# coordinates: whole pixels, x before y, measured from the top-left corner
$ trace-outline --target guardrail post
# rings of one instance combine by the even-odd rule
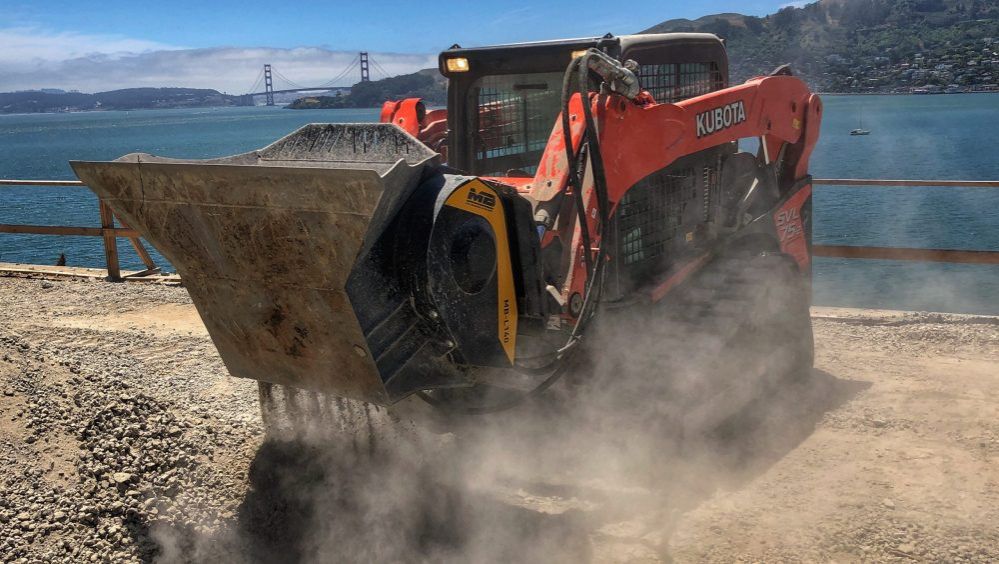
[[[113,212],[103,199],[99,203],[100,216],[102,227],[108,277],[109,281],[122,281],[121,277],[118,256]]]
[[[147,271],[154,271],[158,269],[151,257],[140,241],[138,237],[130,237],[129,240],[140,259],[145,266]]]
[[[147,273],[150,274],[157,273],[161,270],[156,265],[147,251],[142,244],[138,236],[130,236],[128,238],[131,244],[147,269],[142,274]],[[118,222],[123,228],[130,229],[130,226],[124,222],[121,218],[118,218]]]

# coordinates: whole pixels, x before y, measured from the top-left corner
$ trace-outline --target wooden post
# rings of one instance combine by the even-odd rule
[[[140,239],[136,236],[130,236],[129,240],[139,257],[142,261],[146,268],[146,273],[156,273],[159,269],[155,264],[151,257],[142,244]],[[121,224],[122,228],[130,229],[130,226],[118,217],[118,222]]]
[[[108,280],[117,282],[122,280],[120,272],[116,241],[116,237],[113,212],[109,206],[101,199],[99,203],[100,217],[102,226],[108,276]]]
[[[129,240],[133,247],[144,264],[148,273],[153,273],[159,270],[155,264],[151,257],[142,244],[139,238],[135,237],[130,237]]]

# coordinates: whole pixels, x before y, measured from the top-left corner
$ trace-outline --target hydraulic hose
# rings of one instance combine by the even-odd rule
[[[578,160],[577,155],[574,151],[572,144],[569,107],[572,93],[572,84],[574,77],[578,81],[578,77],[575,71],[577,67],[584,68],[580,66],[581,58],[575,58],[570,63],[563,77],[561,122],[567,162],[567,187],[572,190],[578,217],[581,227],[581,235],[585,249],[589,249],[591,245],[589,230],[585,214],[585,204],[582,193],[582,184],[579,177]],[[592,258],[589,253],[584,253],[584,259],[589,273],[593,268]],[[582,143],[579,150],[582,152]],[[584,107],[586,102],[582,100]]]
[[[517,370],[529,374],[542,374],[550,370],[557,370],[565,354],[575,347],[582,337],[583,331],[592,316],[592,308],[602,294],[604,266],[606,254],[602,240],[594,259],[592,255],[592,240],[588,223],[580,171],[584,153],[590,160],[593,176],[593,188],[597,196],[597,206],[600,220],[599,225],[602,232],[609,223],[610,206],[606,183],[606,174],[598,137],[598,133],[590,102],[589,76],[591,71],[590,60],[592,56],[602,61],[608,56],[594,49],[590,49],[586,53],[570,62],[563,80],[561,121],[568,165],[568,187],[572,189],[584,248],[584,261],[587,266],[587,281],[579,314],[569,338],[563,346],[547,356],[553,359],[549,364],[535,368],[518,366]],[[571,137],[569,104],[574,93],[580,94],[585,121],[584,141],[578,153],[573,150]],[[573,93],[573,81],[576,87]]]
[[[588,225],[581,173],[584,155],[589,158],[593,175],[593,189],[596,194],[601,236],[609,225],[610,205],[606,182],[606,173],[590,99],[589,78],[591,70],[596,70],[611,90],[626,89],[621,94],[630,99],[637,85],[634,75],[605,54],[595,49],[589,49],[586,53],[570,61],[563,79],[561,123],[567,161],[567,187],[572,190],[584,251],[583,255],[588,275],[582,305],[572,332],[564,345],[552,353],[533,358],[553,358],[548,364],[538,367],[514,366],[517,371],[531,375],[547,375],[543,381],[524,394],[487,406],[462,408],[455,411],[468,415],[479,415],[497,412],[512,408],[546,391],[564,374],[568,367],[566,356],[582,339],[584,329],[593,316],[592,309],[602,293],[606,252],[602,237],[596,256],[592,256],[592,237]],[[573,151],[569,107],[572,96],[579,93],[585,122],[584,139],[578,152]],[[426,392],[418,392],[421,398],[436,407],[446,408],[441,402]],[[598,59],[597,69],[591,68],[591,59]],[[629,75],[635,82],[629,82]]]

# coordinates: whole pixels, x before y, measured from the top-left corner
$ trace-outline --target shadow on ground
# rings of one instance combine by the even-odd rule
[[[243,554],[249,562],[302,562],[347,561],[357,562],[462,561],[587,561],[589,552],[578,514],[550,515],[512,506],[457,483],[456,476],[441,476],[435,463],[418,466],[385,455],[344,459],[334,453],[290,443],[267,443],[261,448],[251,470],[252,491],[243,502],[239,517],[240,534],[246,543]]]

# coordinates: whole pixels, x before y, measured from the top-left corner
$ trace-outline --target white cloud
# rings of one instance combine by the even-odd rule
[[[169,49],[178,47],[156,42],[111,35],[100,35],[71,32],[48,32],[38,28],[26,27],[0,28],[0,65],[17,64],[29,64],[56,61],[99,54],[110,56],[125,53],[139,53],[154,50]]]
[[[288,49],[227,47],[191,49],[117,36],[90,35],[67,32],[50,33],[30,28],[7,28],[0,31],[0,91],[46,88],[63,88],[91,92],[142,86],[167,86],[212,88],[231,93],[243,93],[252,86],[264,63],[270,63],[277,72],[301,85],[310,86],[321,84],[332,78],[348,66],[357,54],[316,47],[305,47]],[[436,55],[414,54],[371,53],[369,57],[390,75],[399,74],[436,66]],[[359,80],[359,71],[354,70],[344,84]],[[380,73],[372,67],[372,77],[380,77]],[[276,79],[276,89],[282,86],[280,79]]]
[[[778,9],[782,9],[790,7],[801,8],[811,3],[813,3],[818,0],[797,0],[789,2],[780,5]]]

